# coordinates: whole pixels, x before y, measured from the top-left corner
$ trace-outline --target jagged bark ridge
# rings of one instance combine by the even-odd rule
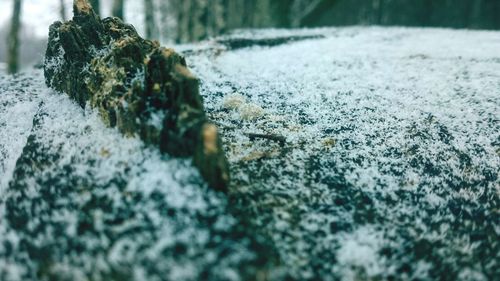
[[[198,167],[202,175],[212,187],[222,190],[226,190],[229,179],[227,163],[216,126],[208,122],[199,92],[198,79],[189,72],[184,58],[171,49],[160,47],[158,43],[143,39],[138,35],[133,26],[125,24],[119,18],[106,18],[101,20],[86,0],[74,0],[74,19],[67,22],[55,22],[50,28],[44,70],[47,86],[66,93],[84,107],[87,103],[98,110],[103,120],[108,126],[117,127],[126,135],[139,135],[146,143],[158,146],[160,150],[176,156],[187,157],[193,156],[194,165]]]

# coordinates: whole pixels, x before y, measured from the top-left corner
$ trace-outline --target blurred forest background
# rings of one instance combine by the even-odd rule
[[[196,42],[240,28],[290,28],[359,25],[377,25],[462,28],[481,29],[500,29],[500,0],[88,0],[102,17],[113,15],[133,24],[144,37],[158,40],[164,44]],[[0,71],[16,72],[22,67],[38,63],[42,61],[49,24],[54,20],[71,18],[72,0],[0,0],[0,36],[6,40],[0,40]]]

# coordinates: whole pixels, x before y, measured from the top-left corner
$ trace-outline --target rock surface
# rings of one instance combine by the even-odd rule
[[[219,125],[231,168],[232,180],[226,197],[206,187],[189,160],[168,157],[135,137],[125,139],[116,129],[104,126],[94,109],[83,109],[67,97],[47,90],[38,71],[10,79],[0,77],[0,173],[0,280],[120,280],[124,276],[137,280],[469,280],[494,280],[499,276],[500,134],[500,80],[499,33],[437,29],[367,28],[336,28],[311,30],[277,30],[242,32],[221,39],[233,38],[245,44],[235,49],[216,40],[195,46],[178,46],[199,79],[207,116]],[[278,37],[271,46],[259,44]]]
[[[127,136],[137,134],[146,142],[158,147],[162,151],[177,156],[193,157],[193,161],[209,184],[218,190],[226,190],[229,177],[227,163],[216,126],[207,121],[198,87],[198,79],[187,70],[185,59],[171,49],[161,48],[157,42],[142,39],[131,25],[124,24],[119,18],[107,18],[102,20],[94,12],[86,0],[76,0],[74,4],[74,19],[65,23],[57,22],[50,26],[49,38],[44,67],[44,71],[47,85],[58,91],[65,92],[83,107],[89,103],[91,107],[97,108],[105,124],[111,127],[116,127]]]

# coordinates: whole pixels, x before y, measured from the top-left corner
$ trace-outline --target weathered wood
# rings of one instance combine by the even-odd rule
[[[193,163],[211,186],[220,190],[226,190],[229,179],[228,168],[217,127],[209,122],[206,116],[198,87],[198,79],[189,72],[184,58],[171,49],[160,47],[158,43],[140,38],[133,26],[123,23],[119,18],[106,18],[101,20],[86,0],[74,0],[74,19],[67,22],[56,22],[50,28],[44,71],[47,85],[59,91],[66,93],[83,107],[87,104],[98,110],[106,125],[117,128],[127,136],[138,135],[147,143],[158,147],[163,152],[182,157],[193,157]]]

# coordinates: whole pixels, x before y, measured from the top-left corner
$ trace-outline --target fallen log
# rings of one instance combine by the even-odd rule
[[[144,142],[158,147],[162,152],[181,157],[193,157],[193,162],[209,185],[219,190],[226,191],[229,180],[228,165],[222,146],[217,127],[207,119],[199,91],[198,79],[188,71],[185,59],[173,50],[161,47],[158,42],[142,39],[132,26],[115,17],[100,19],[86,0],[74,0],[73,6],[74,16],[72,20],[65,22],[56,22],[50,26],[48,43],[44,65],[46,84],[57,91],[66,93],[83,107],[88,104],[93,108],[97,109],[106,125],[117,128],[126,136],[138,135]]]

